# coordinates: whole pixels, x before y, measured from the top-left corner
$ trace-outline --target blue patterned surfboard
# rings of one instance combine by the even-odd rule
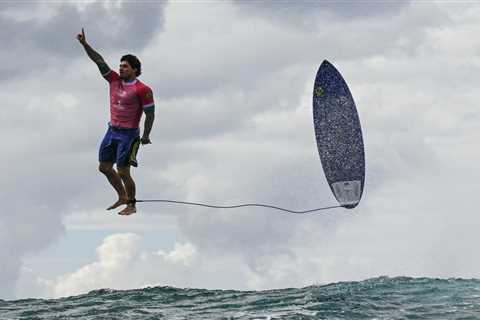
[[[313,115],[315,132],[318,150],[327,181],[337,201],[346,208],[353,208],[358,205],[363,192],[365,177],[365,162],[364,147],[360,122],[354,101],[346,82],[336,68],[325,59],[320,66],[316,76],[313,95]]]

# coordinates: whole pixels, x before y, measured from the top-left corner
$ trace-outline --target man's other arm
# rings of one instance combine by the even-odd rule
[[[144,108],[145,118],[144,129],[143,134],[141,140],[142,144],[147,144],[151,143],[150,138],[149,138],[151,130],[153,126],[155,116],[154,107],[150,107],[145,109]]]

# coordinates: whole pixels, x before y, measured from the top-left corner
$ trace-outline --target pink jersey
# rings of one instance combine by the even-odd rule
[[[121,80],[118,74],[115,71],[111,70],[103,76],[109,83],[110,87],[110,124],[114,126],[125,128],[138,128],[139,126],[143,110],[154,106],[152,90],[146,85],[137,79],[132,82],[126,82]]]

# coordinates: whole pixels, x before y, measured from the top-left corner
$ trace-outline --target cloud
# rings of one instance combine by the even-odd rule
[[[27,292],[29,296],[52,297],[58,297],[82,294],[98,288],[125,289],[135,288],[168,283],[179,286],[189,284],[184,280],[186,272],[194,272],[198,268],[196,264],[198,259],[196,248],[190,243],[175,243],[174,248],[169,250],[146,251],[143,247],[141,236],[133,233],[117,233],[106,237],[96,251],[97,259],[89,264],[82,266],[75,271],[58,277],[54,279],[47,279],[37,276],[33,270],[24,268],[17,286],[17,293],[21,294]]]
[[[141,51],[162,29],[164,20],[163,13],[165,2],[145,2],[140,5],[126,1],[114,1],[110,2],[92,2],[81,5],[64,3],[59,3],[51,6],[44,3],[14,4],[10,3],[4,4],[0,12],[0,40],[9,50],[2,50],[1,59],[10,62],[4,65],[5,70],[1,73],[0,80],[18,80],[28,76],[34,76],[41,72],[50,68],[56,68],[63,69],[69,66],[69,62],[83,55],[82,49],[75,37],[84,26],[88,42],[95,48],[104,54],[106,60],[114,52],[122,51],[126,52]]]
[[[97,254],[98,260],[81,268],[75,272],[63,276],[56,281],[53,287],[54,296],[68,296],[83,293],[98,288],[122,288],[125,282],[124,275],[133,271],[132,265],[139,257],[138,248],[138,244],[140,237],[134,234],[119,234],[106,237],[102,245],[97,248]]]
[[[261,16],[268,19],[271,19],[280,24],[286,24],[290,27],[295,27],[294,24],[302,26],[308,25],[308,20],[321,19],[326,17],[343,21],[354,19],[361,19],[372,18],[382,16],[392,16],[397,14],[403,9],[411,4],[411,1],[392,1],[388,2],[370,1],[319,1],[315,2],[309,1],[300,1],[295,3],[286,1],[264,1],[260,3],[247,2],[236,0],[232,2],[236,5],[249,16]]]
[[[157,255],[163,258],[167,262],[174,264],[181,264],[185,266],[189,266],[193,262],[196,252],[195,247],[189,243],[184,244],[176,244],[173,250],[169,252],[166,252],[160,249],[157,253]]]
[[[184,284],[187,282],[178,281],[179,277],[192,268],[197,254],[195,247],[189,243],[176,243],[173,249],[169,251],[160,250],[151,252],[142,249],[142,236],[132,233],[120,233],[107,236],[96,250],[97,254],[97,260],[81,267],[76,271],[48,280],[33,277],[27,273],[22,278],[21,284],[24,286],[21,290],[43,284],[43,290],[35,290],[45,296],[58,297],[76,295],[100,288],[123,289],[136,288],[163,283],[165,281],[172,281],[178,285]]]

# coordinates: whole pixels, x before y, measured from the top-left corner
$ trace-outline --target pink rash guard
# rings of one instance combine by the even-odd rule
[[[121,80],[117,72],[111,70],[102,76],[109,82],[110,92],[110,125],[122,128],[138,128],[143,111],[143,110],[154,107],[153,94],[151,88],[146,85],[137,79],[131,82],[126,82]]]

